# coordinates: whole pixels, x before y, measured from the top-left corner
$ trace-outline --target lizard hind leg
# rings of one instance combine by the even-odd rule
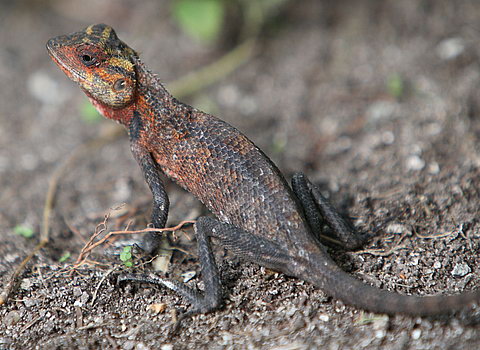
[[[208,224],[211,236],[217,239],[220,245],[230,251],[236,256],[248,261],[256,263],[260,265],[276,271],[282,271],[286,273],[289,269],[292,259],[287,250],[279,244],[267,238],[259,236],[254,233],[248,232],[234,225],[223,223],[213,218],[207,217],[203,217],[204,223]]]
[[[199,261],[201,266],[201,273],[205,288],[204,292],[193,289],[178,281],[160,277],[154,274],[121,274],[116,281],[120,283],[130,281],[154,284],[169,288],[187,299],[193,306],[190,310],[180,315],[178,320],[173,329],[174,334],[179,327],[180,321],[190,316],[200,313],[207,313],[220,307],[222,300],[222,288],[218,270],[209,240],[209,236],[216,238],[222,246],[237,256],[275,270],[287,272],[291,259],[287,251],[278,244],[272,241],[247,232],[233,225],[222,223],[214,218],[206,217],[200,217],[195,224],[195,232],[197,240]]]
[[[354,249],[359,247],[365,243],[371,236],[359,233],[348,221],[343,218],[321,193],[319,189],[302,173],[295,173],[292,179],[292,187],[294,192],[301,204],[305,214],[308,224],[316,236],[319,237],[325,223],[331,229],[341,245],[348,249]]]

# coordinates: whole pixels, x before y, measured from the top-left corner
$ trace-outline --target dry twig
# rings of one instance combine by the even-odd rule
[[[117,235],[125,235],[138,234],[150,232],[171,232],[176,231],[182,227],[187,224],[192,224],[196,222],[191,220],[182,221],[177,225],[173,227],[159,229],[157,228],[148,228],[140,230],[134,230],[112,231],[107,234],[102,238],[97,241],[94,240],[99,237],[102,233],[106,231],[108,225],[106,225],[109,215],[107,214],[104,221],[99,225],[98,225],[96,230],[87,243],[82,249],[77,260],[74,265],[74,269],[85,263],[87,258],[93,249],[103,244],[111,237]],[[99,229],[97,228],[102,227]]]
[[[406,249],[408,248],[404,245],[406,244],[401,244],[405,237],[409,235],[409,234],[408,230],[407,232],[403,233],[396,244],[394,246],[387,250],[383,249],[368,249],[357,251],[356,250],[355,254],[368,254],[376,256],[388,256],[397,251],[401,249]]]

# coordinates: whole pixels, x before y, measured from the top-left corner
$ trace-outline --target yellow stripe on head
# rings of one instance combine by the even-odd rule
[[[130,60],[122,58],[116,57],[111,57],[108,61],[109,65],[111,66],[115,66],[124,68],[127,72],[132,70],[133,64]]]
[[[93,29],[94,25],[91,25],[87,27],[85,31],[87,35],[91,35],[93,33]]]
[[[105,43],[109,40],[112,29],[112,28],[108,26],[106,27],[105,28],[103,32],[102,32],[100,41],[101,43]]]

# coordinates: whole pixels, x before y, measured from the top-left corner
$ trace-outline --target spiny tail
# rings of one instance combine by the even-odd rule
[[[394,314],[402,314],[414,316],[430,316],[449,313],[467,306],[472,303],[480,301],[480,291],[470,292],[447,296],[415,296],[403,295],[379,289],[369,285],[355,278],[339,268],[329,257],[322,254],[309,261],[309,269],[304,276],[296,276],[311,283],[322,289],[323,291],[347,304],[366,310],[377,313]]]

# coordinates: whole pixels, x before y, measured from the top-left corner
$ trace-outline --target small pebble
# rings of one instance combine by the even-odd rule
[[[418,257],[414,257],[410,259],[409,264],[411,266],[417,266],[419,262],[420,258]]]
[[[138,343],[135,347],[135,350],[146,350],[150,349],[143,343],[142,342]]]
[[[23,279],[21,282],[20,287],[21,289],[26,290],[30,290],[32,286],[33,283],[32,283],[31,279]]]
[[[458,37],[456,38],[449,38],[442,41],[438,44],[436,50],[439,57],[444,60],[450,60],[455,58],[462,54],[465,49],[465,43],[463,39]]]
[[[80,299],[83,304],[86,304],[88,301],[90,297],[88,293],[87,292],[83,292],[80,298]]]
[[[366,112],[367,119],[371,122],[376,122],[380,120],[387,120],[392,118],[397,104],[389,101],[378,101],[369,106],[368,110]]]
[[[128,340],[123,344],[122,349],[127,350],[133,350],[135,346],[135,341],[132,340]]]
[[[162,313],[166,310],[167,306],[167,304],[165,303],[156,303],[148,306],[148,309],[154,313]]]
[[[428,171],[431,175],[435,175],[439,174],[440,170],[439,164],[437,162],[433,162],[428,165]]]
[[[388,315],[385,315],[377,317],[374,318],[372,327],[376,330],[384,330],[388,327],[389,321],[390,319]]]
[[[420,329],[416,329],[412,331],[411,335],[412,339],[417,340],[421,337],[421,335],[422,331]]]
[[[408,231],[407,227],[404,225],[396,223],[391,223],[387,225],[385,229],[386,233],[393,234],[402,234]]]
[[[194,271],[188,271],[181,274],[181,275],[183,279],[183,282],[186,283],[188,282],[196,276],[196,272]]]
[[[425,161],[422,159],[417,155],[410,155],[406,160],[406,166],[407,170],[416,171],[422,170],[425,166]]]
[[[27,307],[33,307],[37,305],[38,303],[38,301],[34,299],[25,299],[24,301],[24,305]]]
[[[389,145],[393,144],[395,140],[395,136],[393,132],[389,131],[387,131],[383,133],[381,137],[382,141],[385,145]]]
[[[380,339],[384,338],[386,334],[386,331],[384,330],[379,330],[375,331],[375,338]]]
[[[80,287],[77,286],[73,288],[73,295],[76,297],[80,297],[82,295],[82,291]]]
[[[3,322],[7,327],[10,326],[14,325],[19,321],[21,317],[19,312],[15,310],[11,310],[13,311],[8,312],[6,316],[4,317]]]
[[[328,315],[326,314],[320,314],[319,319],[324,322],[328,322],[330,319]]]
[[[455,265],[451,273],[454,277],[463,277],[469,273],[471,272],[471,268],[466,264],[464,263],[460,263]]]

